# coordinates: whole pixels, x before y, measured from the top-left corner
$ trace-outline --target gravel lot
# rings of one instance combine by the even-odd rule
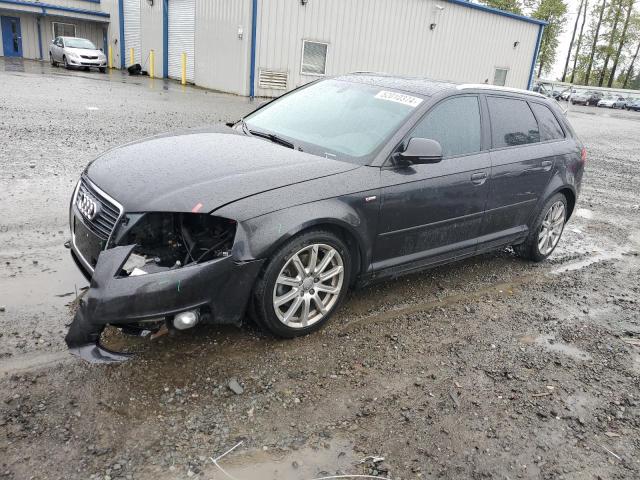
[[[241,329],[208,327],[151,342],[109,333],[109,342],[141,352],[133,362],[114,366],[87,365],[66,354],[63,338],[71,318],[69,304],[85,283],[62,245],[68,237],[67,201],[82,169],[98,152],[150,134],[236,119],[256,106],[245,99],[151,79],[66,71],[35,62],[10,62],[0,58],[0,441],[0,479],[138,479],[229,478],[211,460],[243,441],[218,464],[238,480],[305,479],[340,474],[373,474],[396,479],[431,478],[640,479],[640,113],[572,107],[568,117],[588,147],[587,169],[578,208],[551,260],[539,266],[523,262],[505,250],[354,292],[333,321],[322,332],[290,342],[264,336],[250,325]],[[235,394],[228,386],[233,379],[241,385]]]

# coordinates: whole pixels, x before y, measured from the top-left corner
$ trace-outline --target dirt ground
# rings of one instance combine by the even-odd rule
[[[85,284],[62,245],[68,237],[68,202],[74,184],[86,163],[104,149],[155,133],[236,119],[256,106],[246,99],[146,78],[128,78],[121,75],[63,71],[35,62],[0,62],[0,471],[0,479],[173,479],[304,480],[342,474],[365,474],[396,479],[629,479],[640,477],[640,114],[573,106],[568,117],[588,147],[588,157],[582,195],[555,254],[544,264],[523,263],[509,249],[353,292],[337,315],[323,331],[291,342],[266,337],[250,325],[240,329],[205,327],[153,342],[109,334],[109,342],[126,345],[140,355],[123,365],[91,366],[69,356],[62,340],[71,317],[68,305]],[[228,386],[233,379],[243,387],[235,393]],[[212,462],[242,441],[235,450]]]

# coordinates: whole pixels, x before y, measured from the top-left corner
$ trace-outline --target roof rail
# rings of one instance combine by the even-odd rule
[[[485,84],[462,84],[455,87],[459,90],[477,89],[484,90],[488,90],[508,92],[515,93],[525,94],[535,96],[546,98],[545,96],[539,93],[528,90],[521,89],[509,87],[500,86]]]

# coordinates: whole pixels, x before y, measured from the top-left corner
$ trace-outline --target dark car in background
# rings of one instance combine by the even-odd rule
[[[634,99],[636,100],[631,100],[626,103],[625,107],[627,110],[640,111],[640,99]]]
[[[307,334],[323,326],[343,301],[348,289],[510,246],[526,260],[543,261],[553,252],[576,205],[586,158],[585,149],[555,101],[527,91],[484,85],[465,85],[371,74],[355,74],[313,82],[266,104],[232,126],[158,136],[110,150],[88,165],[72,194],[70,209],[71,254],[92,284],[80,304],[65,340],[73,352],[90,361],[119,361],[125,357],[99,345],[100,334],[108,323],[132,332],[190,328],[204,322],[239,324],[247,312],[270,333],[287,338]]]
[[[587,91],[585,92],[579,92],[571,96],[570,99],[571,104],[576,104],[588,106],[598,105],[598,102],[603,98],[604,94],[600,92],[592,91]]]

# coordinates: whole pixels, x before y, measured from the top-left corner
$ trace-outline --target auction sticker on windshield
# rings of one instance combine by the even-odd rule
[[[409,106],[413,108],[417,107],[423,100],[420,98],[408,95],[395,92],[382,90],[377,95],[376,93],[375,98],[400,103]]]

